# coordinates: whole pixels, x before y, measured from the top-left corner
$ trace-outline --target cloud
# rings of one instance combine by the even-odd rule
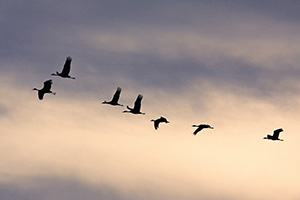
[[[206,192],[200,193],[194,196],[187,194],[183,196],[178,196],[177,191],[173,191],[169,193],[166,193],[158,188],[148,185],[148,189],[143,189],[137,188],[130,190],[125,190],[120,188],[116,188],[109,185],[94,185],[82,182],[71,177],[62,179],[62,178],[37,177],[30,180],[23,180],[16,184],[1,184],[0,195],[1,199],[11,200],[16,199],[29,200],[52,199],[67,199],[80,200],[84,199],[89,200],[103,199],[112,200],[125,200],[129,199],[133,200],[138,199],[171,199],[178,198],[182,199],[186,197],[190,199],[204,198],[209,200],[226,199],[236,199],[228,196],[218,195],[210,195]]]
[[[242,3],[230,0],[227,4],[207,1],[187,3],[176,1],[171,4],[154,2],[135,4],[127,2],[101,2],[89,4],[78,1],[61,3],[53,2],[7,2],[3,3],[2,19],[7,27],[3,29],[3,43],[1,68],[14,77],[19,84],[30,88],[50,78],[51,73],[61,69],[65,59],[69,55],[73,57],[72,69],[71,73],[78,78],[77,82],[67,82],[55,78],[53,87],[60,88],[62,93],[78,92],[91,93],[103,93],[102,85],[108,85],[129,87],[133,84],[138,92],[145,88],[153,88],[178,91],[188,87],[189,82],[209,83],[232,90],[246,91],[251,95],[272,95],[288,87],[285,91],[292,91],[297,94],[297,63],[299,63],[299,46],[297,38],[299,30],[295,28],[293,21],[280,21],[273,19],[274,15],[280,17],[281,13],[278,9],[278,4],[272,5],[272,9],[263,14],[254,14],[253,10],[257,8],[264,10],[271,3],[246,1]],[[283,6],[288,10],[293,10],[293,6]],[[19,13],[13,16],[9,13]],[[176,20],[171,19],[177,16]]]
[[[219,90],[210,85],[202,86],[210,88],[204,96],[197,84],[192,84],[195,88],[187,88],[182,97],[178,98],[176,93],[167,93],[149,90],[145,95],[142,110],[148,114],[144,116],[122,115],[122,108],[106,106],[92,99],[68,99],[57,96],[46,96],[45,101],[39,101],[34,93],[19,91],[18,95],[23,98],[21,102],[16,98],[15,89],[8,87],[9,95],[4,98],[11,113],[0,120],[2,126],[0,152],[1,163],[0,168],[2,190],[1,195],[7,199],[21,197],[25,199],[55,198],[61,196],[68,200],[78,193],[78,198],[83,195],[92,200],[97,196],[118,199],[197,199],[201,198],[210,199],[251,199],[278,199],[297,196],[297,174],[299,162],[291,152],[297,151],[297,131],[299,115],[292,106],[278,107],[261,99],[251,98]],[[281,136],[285,141],[281,143],[274,143],[261,139],[268,133],[281,126],[285,131]],[[203,132],[196,137],[192,135],[193,123],[210,123],[216,128],[210,132]],[[155,131],[150,119],[161,114],[165,116],[172,122],[165,126],[161,126],[159,131]],[[126,91],[121,97],[122,103],[129,104],[135,99],[134,91]],[[284,176],[277,176],[278,172],[288,168]],[[281,190],[280,194],[273,194],[273,190]],[[283,187],[281,182],[287,182]],[[237,192],[237,185],[241,186]],[[257,191],[254,195],[253,190]]]
[[[0,118],[4,116],[8,113],[8,109],[0,104]]]
[[[34,200],[43,199],[69,199],[78,200],[85,199],[89,200],[100,199],[114,200],[121,199],[129,199],[124,196],[122,198],[121,194],[108,186],[97,187],[87,184],[81,183],[80,181],[70,178],[69,179],[53,178],[39,177],[32,180],[26,180],[20,181],[17,185],[13,184],[2,184],[1,189],[0,195],[1,199],[13,200],[14,199]]]
[[[0,19],[2,24],[0,58],[1,79],[0,122],[2,127],[0,145],[0,169],[2,190],[0,196],[6,199],[60,199],[93,199],[102,197],[106,199],[278,199],[298,197],[299,161],[292,153],[299,150],[297,142],[299,95],[299,31],[296,25],[298,14],[295,0],[287,4],[262,1],[228,1],[224,2],[210,1],[151,1],[136,3],[129,1],[74,1],[70,2],[46,1],[2,1],[0,7]],[[147,113],[144,117],[121,114],[123,109],[101,105],[102,101],[111,98],[117,86],[122,87],[121,103],[132,106],[137,94],[143,94],[142,111]],[[77,80],[69,80],[49,76],[53,72],[61,70],[65,59],[69,55],[73,57],[71,74]],[[53,91],[57,92],[56,96],[46,95],[44,101],[39,101],[33,87],[42,88],[44,80],[53,79]],[[262,140],[263,136],[282,126],[285,131],[281,136],[286,141],[279,143]],[[191,124],[208,123],[216,128],[211,132],[203,132],[195,137],[191,134],[193,130]],[[172,122],[155,132],[150,120],[162,115]],[[272,191],[280,191],[276,196]]]

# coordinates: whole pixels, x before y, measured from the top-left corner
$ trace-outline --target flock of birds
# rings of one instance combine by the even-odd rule
[[[70,74],[71,64],[72,59],[69,55],[66,59],[66,60],[61,73],[57,72],[50,75],[54,76],[58,76],[64,78],[76,79],[74,78],[76,77],[72,77],[68,74]],[[38,99],[43,100],[45,94],[48,93],[55,95],[56,93],[50,90],[53,83],[51,79],[44,82],[44,87],[40,89],[34,88],[32,89],[38,91]],[[125,113],[140,114],[145,115],[145,113],[141,112],[141,102],[143,98],[144,97],[140,94],[139,94],[136,99],[134,103],[134,107],[132,108],[131,109],[128,105],[127,108],[129,110],[124,110],[123,113]],[[111,101],[103,101],[102,104],[109,104],[113,106],[125,106],[120,104],[119,105],[119,100],[122,89],[119,86],[113,96]],[[276,140],[283,141],[283,140],[279,138],[279,134],[284,130],[281,128],[274,130],[273,135],[268,135],[262,139]],[[151,122],[154,122],[154,127],[156,131],[159,127],[159,124],[162,123],[169,123],[169,122],[165,117],[161,117],[157,119],[152,119]],[[213,127],[207,124],[201,124],[197,125],[192,125],[192,127],[197,127],[193,133],[195,135],[202,130],[206,128],[209,129],[213,129]]]

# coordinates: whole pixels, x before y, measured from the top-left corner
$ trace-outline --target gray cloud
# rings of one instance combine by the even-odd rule
[[[178,191],[162,191],[158,188],[155,189],[150,186],[142,189],[135,188],[137,189],[128,190],[108,185],[94,185],[82,182],[73,178],[44,178],[40,177],[29,180],[23,180],[16,185],[14,184],[0,184],[0,198],[7,200],[47,200],[54,199],[61,200],[59,199],[86,200],[97,200],[101,199],[110,200],[128,200],[155,199],[159,200],[168,199],[190,199],[190,200],[202,198],[209,200],[237,199],[220,193],[211,192],[213,193],[208,195],[208,192],[201,192],[201,189],[195,194],[178,195]]]
[[[236,1],[232,0],[224,2],[216,1],[145,1],[138,3],[131,1],[77,1],[68,2],[48,1],[2,1],[0,6],[1,34],[0,63],[1,75],[12,80],[4,83],[17,85],[16,90],[29,90],[35,87],[42,88],[43,81],[53,78],[53,89],[59,97],[69,98],[90,97],[107,99],[117,86],[121,86],[124,90],[142,94],[157,90],[166,93],[180,94],[196,85],[204,90],[206,85],[237,95],[241,95],[259,99],[281,99],[280,103],[299,94],[298,80],[299,74],[299,29],[296,23],[300,15],[296,11],[299,6],[297,1],[282,2],[278,1]],[[61,70],[65,59],[69,55],[73,57],[71,74],[77,78],[73,81],[50,77],[51,73]],[[36,94],[32,94],[36,99]]]
[[[3,115],[4,116],[8,114],[8,110],[5,106],[1,105],[1,102],[0,104],[0,117],[1,119]]]
[[[84,184],[76,180],[45,178],[37,178],[28,182],[26,181],[21,181],[24,186],[20,186],[12,184],[2,184],[0,191],[0,198],[2,199],[11,200],[16,199],[20,200],[24,200],[59,199],[67,199],[80,200],[84,199],[88,200],[105,199],[109,200],[128,199],[127,197],[122,197],[118,192],[107,186],[104,186],[100,188],[94,187],[91,185]],[[32,186],[28,188],[24,185],[28,184]]]

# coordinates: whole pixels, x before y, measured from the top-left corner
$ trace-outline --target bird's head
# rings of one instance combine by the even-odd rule
[[[72,61],[72,59],[69,55],[66,59],[68,60],[66,61]]]

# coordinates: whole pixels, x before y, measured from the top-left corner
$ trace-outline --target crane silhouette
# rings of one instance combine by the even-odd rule
[[[275,140],[284,141],[281,139],[279,139],[279,135],[281,131],[282,133],[283,129],[282,128],[278,128],[280,129],[277,129],[273,131],[273,135],[269,135],[269,134],[265,137],[263,139]]]
[[[38,92],[38,98],[41,100],[43,100],[44,94],[47,93],[52,93],[54,96],[56,93],[51,91],[52,80],[51,79],[44,82],[44,87],[41,89],[34,88],[31,90],[37,90]]]
[[[212,129],[214,128],[207,124],[201,124],[199,125],[192,125],[192,127],[199,127],[192,133],[195,135],[197,135],[198,132],[205,128],[209,128]]]
[[[157,130],[159,126],[159,124],[163,122],[168,123],[170,122],[168,121],[167,120],[167,119],[163,117],[161,117],[155,120],[151,119],[153,120],[150,120],[154,122],[154,128]]]
[[[141,102],[143,98],[143,97],[140,93],[137,97],[137,98],[134,104],[134,108],[129,108],[131,107],[127,106],[127,109],[130,109],[128,110],[123,111],[123,113],[128,113],[137,114],[141,114],[145,115],[145,113],[143,113],[139,110],[141,110]]]
[[[66,59],[65,64],[64,64],[62,72],[60,74],[57,70],[56,73],[50,74],[53,76],[59,76],[63,78],[68,78],[75,79],[75,77],[72,77],[68,74],[70,73],[71,65],[72,58],[69,55]]]
[[[120,94],[122,90],[120,87],[117,87],[117,89],[113,96],[112,100],[108,102],[106,101],[102,102],[102,104],[108,104],[116,106],[116,105],[120,106],[124,106],[118,103],[120,96]]]

